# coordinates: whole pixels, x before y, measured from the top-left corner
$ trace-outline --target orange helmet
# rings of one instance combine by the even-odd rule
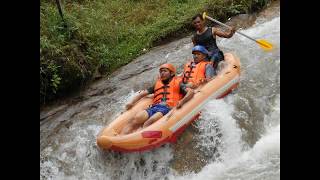
[[[175,74],[176,72],[176,68],[174,67],[175,66],[169,63],[165,63],[167,64],[162,64],[159,69],[164,68],[168,69]]]

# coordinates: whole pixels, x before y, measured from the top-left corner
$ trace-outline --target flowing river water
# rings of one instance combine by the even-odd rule
[[[165,179],[169,180],[178,179],[216,179],[260,179],[280,179],[280,18],[279,1],[275,1],[265,10],[244,20],[242,15],[231,19],[237,27],[247,27],[240,30],[240,31],[256,39],[266,39],[274,45],[273,51],[265,52],[255,43],[241,36],[236,34],[230,39],[218,39],[218,46],[225,52],[233,52],[241,59],[242,71],[239,88],[223,99],[209,101],[203,109],[201,118],[186,129],[176,144],[167,144],[150,151],[124,154],[99,150],[96,144],[96,137],[100,130],[105,126],[121,112],[126,102],[135,95],[137,91],[152,85],[158,72],[158,65],[169,61],[178,67],[178,72],[182,71],[182,66],[191,55],[192,42],[189,37],[156,47],[106,78],[98,81],[72,101],[67,103],[54,106],[40,113],[40,179],[69,179],[112,180]]]

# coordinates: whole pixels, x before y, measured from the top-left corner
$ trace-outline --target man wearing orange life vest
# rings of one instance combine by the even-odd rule
[[[135,97],[131,102],[126,105],[127,110],[131,108],[136,102],[145,96],[149,94],[154,94],[153,101],[153,105],[149,108],[138,113],[136,115],[128,124],[127,126],[123,128],[121,134],[127,134],[138,128],[143,123],[143,127],[147,127],[162,117],[170,111],[174,106],[178,109],[181,108],[184,103],[188,101],[193,97],[194,93],[192,89],[185,86],[182,82],[181,77],[176,77],[176,71],[175,67],[171,64],[164,64],[159,67],[160,76],[153,87],[151,87],[146,90],[144,90]]]
[[[214,73],[214,69],[212,65],[212,62],[208,61],[207,62],[208,55],[208,51],[204,48],[206,47],[199,45],[197,45],[192,48],[193,60],[184,65],[183,79],[183,83],[187,84],[187,86],[193,88],[193,89],[197,87],[201,84],[208,81],[213,77]]]

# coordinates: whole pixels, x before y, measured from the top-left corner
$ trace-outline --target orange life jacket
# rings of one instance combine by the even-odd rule
[[[189,61],[184,67],[183,79],[183,83],[187,83],[191,82],[192,83],[197,84],[202,80],[206,78],[205,76],[206,66],[207,64],[211,64],[211,62],[207,61],[202,61],[196,64],[194,68],[191,64],[194,61]]]
[[[177,76],[173,77],[169,83],[170,84],[163,84],[162,80],[159,78],[156,83],[154,89],[154,91],[153,104],[157,104],[161,102],[161,101],[165,101],[166,103],[169,107],[173,107],[177,105],[178,101],[183,98],[182,94],[180,92],[180,82],[182,81],[181,77],[175,77]]]

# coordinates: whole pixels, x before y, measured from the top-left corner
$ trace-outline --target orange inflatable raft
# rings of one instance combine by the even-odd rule
[[[174,108],[166,115],[151,125],[145,128],[141,128],[131,134],[121,135],[118,134],[131,118],[140,111],[149,107],[152,103],[152,95],[150,95],[141,99],[129,110],[123,113],[114,120],[98,134],[97,141],[98,146],[103,149],[124,152],[131,152],[149,150],[168,142],[176,142],[176,139],[188,125],[198,118],[201,108],[211,99],[217,99],[225,96],[238,86],[240,78],[240,59],[230,53],[225,53],[225,64],[223,68],[216,77],[194,91],[196,92],[192,99],[186,103],[178,110]]]

